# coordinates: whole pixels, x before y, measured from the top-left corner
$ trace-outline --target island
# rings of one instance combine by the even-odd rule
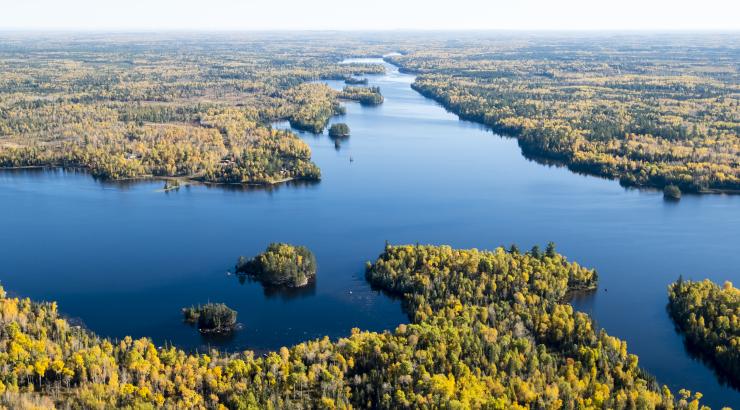
[[[165,182],[163,189],[165,191],[175,190],[179,189],[181,185],[180,184],[179,180],[175,179],[166,179]]]
[[[303,246],[295,246],[284,243],[271,243],[264,252],[250,259],[240,256],[235,269],[237,274],[246,275],[260,282],[265,286],[274,287],[299,287],[306,286],[311,280],[315,278],[317,265],[315,257],[309,249]]]
[[[379,87],[360,87],[346,86],[339,94],[339,98],[357,101],[362,105],[369,106],[380,105],[384,100]]]
[[[352,76],[349,76],[344,79],[345,84],[350,85],[364,85],[368,84],[368,79],[366,78],[360,78]]]
[[[207,303],[209,304],[188,307],[182,309],[183,315],[186,322],[197,326],[201,333],[228,333],[233,331],[236,326],[237,312],[222,303]]]
[[[328,133],[329,137],[337,139],[338,138],[345,138],[349,137],[350,133],[349,126],[345,123],[335,123],[330,126]]]
[[[250,352],[188,352],[171,345],[157,346],[151,339],[125,337],[118,341],[99,337],[87,329],[71,326],[54,303],[7,296],[0,286],[0,316],[7,323],[0,335],[0,345],[12,348],[13,354],[0,354],[0,388],[8,408],[24,408],[22,399],[46,403],[45,408],[61,407],[80,408],[258,408],[501,408],[579,408],[590,402],[593,408],[638,409],[700,409],[702,395],[685,390],[672,391],[638,366],[638,357],[629,353],[626,343],[596,326],[588,314],[576,310],[565,300],[570,290],[594,287],[597,279],[595,270],[572,263],[553,249],[521,252],[514,247],[490,250],[456,249],[449,246],[387,244],[384,251],[367,268],[367,279],[381,291],[401,296],[409,321],[383,333],[354,329],[341,339],[317,338],[261,355]],[[270,255],[285,255],[286,264],[294,264],[300,252],[288,245],[276,244]],[[197,309],[187,310],[190,320],[206,316]]]
[[[664,198],[668,200],[676,201],[680,200],[681,196],[681,191],[679,187],[673,184],[665,186],[665,187],[663,191],[664,195]]]
[[[695,348],[700,352],[700,356],[706,359],[722,375],[727,377],[733,385],[740,386],[740,291],[730,281],[726,282],[721,286],[709,280],[695,281],[684,280],[680,276],[677,281],[670,285],[668,290],[669,301],[668,310],[676,326],[684,333],[686,340],[690,346]]]

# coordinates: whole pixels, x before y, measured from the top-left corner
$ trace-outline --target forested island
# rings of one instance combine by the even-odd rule
[[[344,81],[346,85],[364,85],[368,84],[368,79],[366,78],[347,77]]]
[[[330,138],[346,138],[350,136],[350,130],[349,126],[345,123],[337,123],[331,125],[328,132]]]
[[[355,75],[384,72],[381,65],[337,64],[344,56],[353,55],[354,42],[342,44],[343,54],[337,54],[338,46],[328,47],[308,41],[299,44],[292,40],[262,42],[248,39],[171,39],[164,37],[141,38],[131,35],[80,42],[65,37],[46,43],[10,36],[0,47],[0,168],[47,167],[69,167],[86,169],[97,178],[113,180],[159,177],[177,177],[215,183],[271,184],[294,179],[317,180],[321,172],[312,161],[310,147],[291,132],[270,129],[268,123],[288,119],[294,127],[318,133],[322,131],[331,116],[343,113],[337,92],[322,84],[311,83],[317,79],[349,78]]]
[[[339,94],[340,98],[357,101],[362,105],[371,106],[382,104],[381,103],[385,100],[381,93],[379,87],[360,87],[346,86]]]
[[[419,74],[412,87],[424,95],[434,99],[462,118],[486,124],[496,131],[517,137],[523,152],[531,158],[559,161],[575,171],[618,179],[623,185],[662,188],[670,184],[685,192],[740,192],[740,72],[736,60],[737,47],[713,38],[663,37],[633,42],[621,37],[604,36],[590,39],[568,38],[527,39],[522,41],[470,40],[456,43],[454,47],[440,46],[389,57],[389,61],[401,66],[402,70]],[[689,48],[691,52],[668,52]]]
[[[315,257],[312,252],[303,246],[295,246],[284,243],[271,243],[264,252],[250,259],[240,256],[235,268],[237,274],[247,275],[260,282],[265,286],[278,287],[301,287],[306,285],[315,278],[317,265]]]
[[[182,309],[184,318],[186,322],[197,326],[200,332],[205,333],[227,333],[231,332],[236,328],[237,312],[222,303],[207,303],[209,304],[188,307]]]
[[[639,367],[637,357],[628,353],[626,343],[596,328],[587,314],[577,312],[563,300],[570,290],[594,287],[596,272],[568,260],[554,251],[504,251],[455,250],[447,246],[389,245],[374,263],[368,263],[367,279],[384,291],[402,295],[411,322],[382,333],[353,330],[351,334],[334,342],[325,337],[259,356],[251,352],[190,354],[171,346],[157,347],[147,338],[112,341],[71,325],[59,315],[56,304],[9,297],[0,291],[0,318],[5,328],[0,334],[0,402],[10,408],[61,405],[73,408],[246,408],[489,408],[512,409],[541,408],[698,409],[700,395],[683,390],[676,396]]]
[[[664,186],[664,196],[666,199],[675,201],[680,200],[682,194],[680,188],[675,185],[670,185]]]
[[[721,287],[709,280],[699,281],[689,281],[680,279],[669,286],[669,312],[676,325],[684,334],[687,341],[690,345],[699,349],[704,357],[708,358],[719,370],[729,378],[734,385],[740,386],[740,290],[735,288],[731,282],[725,282]]]

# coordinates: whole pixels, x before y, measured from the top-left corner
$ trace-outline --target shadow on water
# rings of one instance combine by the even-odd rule
[[[237,333],[244,327],[240,325],[237,328],[228,332],[218,333],[209,333],[199,332],[201,339],[204,344],[208,346],[222,346],[227,345],[231,343],[235,340]]]
[[[304,188],[314,187],[320,184],[320,180],[297,179],[275,184],[254,185],[236,184],[206,183],[198,183],[198,184],[205,186],[209,189],[218,189],[233,192],[252,192],[263,191],[272,193],[273,192],[277,192],[283,189]]]
[[[343,143],[347,142],[349,140],[349,136],[329,136],[329,138],[333,143],[336,151],[340,151]]]
[[[735,380],[726,370],[721,367],[715,358],[704,351],[701,347],[690,340],[677,323],[673,322],[676,335],[682,339],[685,351],[690,358],[699,362],[713,371],[719,384],[725,386],[738,390],[740,390],[740,380]],[[669,303],[666,306],[666,313],[669,317],[671,316]]]
[[[234,274],[237,280],[240,285],[251,284],[259,284],[263,289],[264,296],[268,299],[278,298],[285,301],[313,296],[316,294],[316,277],[311,278],[306,285],[298,287],[272,286],[263,284],[249,275],[245,274]]]
[[[103,188],[127,191],[146,183],[165,182],[169,178],[150,177],[116,180],[110,180],[94,176],[86,168],[72,167],[38,167],[4,168],[0,167],[0,175],[12,177],[39,179],[47,179],[51,177],[65,177],[76,176],[89,177]],[[311,187],[320,184],[321,180],[303,179],[296,179],[273,184],[256,184],[222,183],[207,182],[182,178],[186,181],[179,188],[163,191],[168,192],[183,188],[188,189],[193,186],[203,186],[210,189],[215,188],[220,190],[236,192],[254,192],[259,191],[276,192],[283,188],[287,189]]]

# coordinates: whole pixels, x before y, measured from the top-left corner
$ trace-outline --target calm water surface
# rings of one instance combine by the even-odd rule
[[[300,134],[311,146],[315,162],[322,168],[323,179],[319,184],[285,185],[266,191],[193,186],[163,194],[161,182],[144,182],[128,185],[98,183],[85,174],[60,171],[1,171],[0,177],[0,280],[11,293],[59,302],[62,311],[105,337],[150,336],[158,343],[172,342],[185,348],[271,349],[324,335],[334,338],[348,334],[352,327],[373,330],[391,329],[407,320],[399,303],[371,290],[364,280],[364,263],[381,253],[384,242],[449,244],[456,247],[492,248],[517,242],[523,249],[552,240],[572,260],[599,269],[600,290],[574,301],[577,308],[589,312],[611,334],[627,340],[630,351],[639,355],[641,364],[670,387],[702,391],[711,407],[740,406],[740,392],[722,383],[709,368],[688,354],[665,311],[667,285],[681,274],[686,278],[740,281],[740,196],[685,196],[680,203],[665,202],[659,192],[628,190],[612,181],[578,175],[562,168],[541,165],[523,158],[515,140],[499,137],[478,125],[462,121],[408,87],[414,78],[389,67],[389,74],[371,77],[371,84],[380,86],[386,102],[376,108],[347,103],[347,116],[334,120],[349,123],[352,136],[338,147],[325,135]],[[265,294],[259,283],[241,283],[228,273],[239,255],[255,255],[274,240],[306,245],[317,255],[319,269],[316,287],[292,294]],[[181,307],[210,301],[223,302],[237,310],[244,328],[227,340],[205,339],[181,321]]]

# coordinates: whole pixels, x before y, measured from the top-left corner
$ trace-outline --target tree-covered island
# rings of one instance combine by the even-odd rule
[[[205,333],[229,333],[235,329],[237,322],[237,312],[222,303],[207,303],[209,304],[188,307],[182,309],[183,315],[186,322],[197,326],[200,332]]]
[[[335,123],[330,126],[328,133],[330,138],[346,138],[350,136],[350,130],[349,126],[345,123]]]
[[[236,265],[236,273],[248,276],[260,282],[265,286],[278,287],[299,287],[307,285],[316,275],[316,259],[310,250],[303,246],[295,246],[284,243],[271,243],[264,252],[250,259],[240,255]]]
[[[340,98],[357,101],[362,105],[371,106],[381,104],[384,100],[379,87],[360,87],[346,86],[339,94]]]
[[[344,79],[345,84],[350,85],[364,85],[368,84],[368,79],[366,78],[360,78],[352,76],[349,76]]]

